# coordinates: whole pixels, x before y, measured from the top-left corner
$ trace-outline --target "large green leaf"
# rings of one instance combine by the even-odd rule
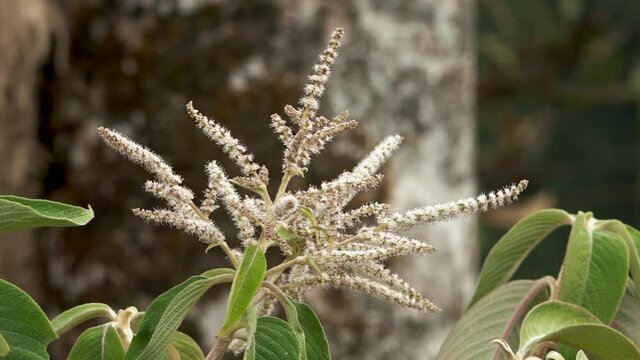
[[[523,357],[538,343],[548,341],[555,342],[570,346],[576,349],[581,349],[592,356],[602,360],[640,359],[640,350],[627,338],[621,333],[605,325],[595,316],[577,305],[559,301],[549,301],[536,306],[528,313],[523,322],[520,335],[520,347],[517,353]]]
[[[123,360],[125,355],[125,350],[115,328],[109,324],[99,326],[90,328],[83,332],[74,345],[69,355],[68,360]]]
[[[204,355],[201,349],[197,343],[189,336],[181,332],[175,332],[172,337],[170,344],[170,348],[179,356],[178,360],[204,360]]]
[[[637,299],[629,295],[625,295],[620,305],[619,309],[613,322],[612,326],[620,331],[628,337],[636,346],[640,347],[640,300]]]
[[[301,360],[307,360],[306,339],[305,332],[299,318],[298,310],[295,302],[280,290],[277,286],[267,286],[275,295],[278,299],[284,310],[286,315],[287,321],[293,330],[300,346],[300,352]]]
[[[58,336],[59,336],[81,323],[88,320],[100,317],[106,318],[110,320],[115,320],[117,315],[108,305],[99,303],[86,303],[88,304],[83,304],[70,309],[56,316],[51,322],[52,327]]]
[[[47,345],[57,337],[47,317],[29,295],[14,285],[1,279],[0,281],[0,331],[9,348],[9,353],[2,359],[15,360],[36,360],[49,359],[46,351]]]
[[[298,318],[304,332],[305,337],[307,360],[331,360],[328,342],[322,326],[318,318],[312,309],[306,304],[298,302],[295,302]]]
[[[517,223],[500,239],[492,249],[484,262],[479,278],[477,288],[469,306],[471,306],[494,289],[508,281],[531,251],[550,233],[560,226],[570,224],[572,220],[571,215],[560,209],[548,209],[540,211],[528,216]]]
[[[213,271],[208,271],[205,275],[194,276],[164,293],[154,300],[147,309],[126,355],[126,360],[155,360],[161,358],[165,352],[175,332],[194,303],[211,287],[220,283],[233,281],[233,270],[227,269],[217,269]]]
[[[604,323],[608,324],[612,321],[623,296],[627,281],[629,269],[629,255],[627,246],[621,237],[611,232],[592,232],[589,224],[592,220],[590,214],[579,213],[576,217],[570,236],[559,282],[559,300],[582,306],[597,317]]]
[[[9,353],[10,349],[8,344],[2,335],[1,333],[0,335],[0,357],[2,357]]]
[[[490,360],[497,349],[489,343],[493,340],[502,337],[507,325],[513,317],[516,311],[532,288],[535,282],[530,280],[516,280],[496,288],[467,310],[448,335],[443,344],[436,358],[438,360]],[[516,329],[510,335],[508,342],[513,349],[517,345],[518,339]]]
[[[0,233],[4,232],[29,229],[40,227],[60,227],[79,226],[87,224],[94,217],[93,210],[46,200],[25,198],[16,196],[6,195],[0,195]]]
[[[237,325],[242,319],[247,308],[249,307],[254,296],[260,287],[265,275],[266,269],[266,260],[264,252],[255,244],[246,248],[242,261],[237,271],[232,285],[227,307],[227,312],[225,321],[220,332],[220,336],[227,337],[231,335]]]
[[[255,342],[256,360],[299,360],[301,357],[301,348],[293,329],[288,323],[278,318],[270,317],[260,317],[257,321],[257,328],[255,336]]]

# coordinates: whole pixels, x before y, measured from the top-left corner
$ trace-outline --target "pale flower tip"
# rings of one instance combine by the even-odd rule
[[[520,192],[524,191],[528,187],[529,181],[530,180],[524,179],[518,183],[517,188]]]
[[[108,137],[109,137],[114,135],[114,131],[105,127],[101,126],[97,128],[98,135],[104,140],[106,141]]]

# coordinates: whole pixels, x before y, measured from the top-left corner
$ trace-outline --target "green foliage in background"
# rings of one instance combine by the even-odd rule
[[[438,356],[437,360],[542,359],[553,360],[595,358],[603,360],[640,359],[640,339],[637,332],[640,327],[640,295],[637,291],[640,287],[640,236],[637,230],[617,220],[596,220],[591,213],[579,212],[575,215],[556,209],[539,211],[521,220],[497,242],[489,254],[482,269],[474,296],[467,310],[446,339]],[[559,227],[567,225],[571,227],[561,272],[554,277],[546,276],[537,280],[510,280],[527,255],[546,237]],[[490,342],[497,344],[498,348],[491,347]]]
[[[572,212],[586,208],[603,217],[619,219],[636,227],[640,226],[640,146],[640,21],[640,2],[635,0],[538,0],[534,1],[478,0],[477,38],[478,42],[478,131],[479,159],[478,166],[482,186],[491,187],[504,181],[503,174],[530,179],[533,185],[529,192],[537,201],[537,208],[558,207]],[[543,243],[517,272],[516,277],[528,278],[557,273],[565,246],[561,234],[556,234]],[[484,258],[504,229],[504,225],[485,219],[481,241]]]

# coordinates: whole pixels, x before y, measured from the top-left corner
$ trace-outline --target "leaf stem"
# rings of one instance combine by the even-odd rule
[[[551,276],[546,276],[534,282],[534,283],[519,303],[506,326],[500,338],[501,339],[506,342],[510,334],[514,329],[532,301],[533,301],[538,294],[546,288],[549,288],[551,293],[551,298],[554,298],[556,293],[556,280]],[[497,348],[491,360],[498,360],[500,357],[500,348]]]
[[[235,269],[237,269],[239,265],[238,260],[226,242],[222,241],[220,244],[220,246],[226,254],[229,259],[230,262],[234,268]]]
[[[304,256],[299,256],[295,258],[288,261],[286,261],[270,269],[265,273],[265,278],[283,271],[292,266],[295,265],[304,263],[306,259]]]
[[[227,337],[217,336],[214,345],[204,360],[217,360],[221,359],[224,355],[232,339]]]
[[[285,192],[291,179],[294,175],[291,171],[287,171],[283,176],[279,188],[275,197],[274,202],[278,200]]]
[[[238,268],[238,261],[235,255],[231,250],[226,241],[222,240],[219,245],[223,250],[226,254],[233,267],[236,269]],[[188,203],[197,215],[199,217],[204,221],[210,221],[209,217],[204,214],[195,204],[192,200]]]
[[[365,236],[361,234],[357,234],[347,239],[342,241],[335,244],[335,248],[339,248],[358,241],[366,239],[365,238]]]

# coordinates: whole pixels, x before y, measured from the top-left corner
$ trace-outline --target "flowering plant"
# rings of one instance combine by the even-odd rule
[[[197,202],[194,192],[183,185],[183,181],[161,157],[116,131],[100,127],[97,131],[106,144],[131,161],[145,168],[154,177],[143,185],[146,191],[168,203],[164,209],[133,209],[134,214],[148,221],[174,227],[193,235],[206,246],[206,250],[221,248],[231,267],[214,269],[192,277],[156,298],[143,313],[132,307],[117,312],[103,304],[85,304],[69,310],[52,320],[50,328],[53,333],[43,338],[44,344],[87,319],[102,317],[109,319],[106,324],[89,329],[79,338],[71,352],[69,359],[162,359],[203,359],[204,355],[192,339],[176,330],[193,305],[213,285],[231,283],[225,320],[206,359],[219,359],[229,350],[244,354],[244,359],[330,359],[329,346],[319,321],[309,306],[300,301],[305,290],[315,287],[332,287],[356,290],[422,312],[435,312],[439,308],[384,265],[389,258],[409,254],[427,254],[436,250],[424,241],[405,237],[401,232],[419,223],[431,224],[510,204],[527,187],[526,180],[485,195],[403,211],[391,211],[386,203],[370,203],[354,208],[348,208],[351,201],[358,193],[374,189],[383,180],[378,171],[400,145],[402,137],[396,135],[385,138],[352,170],[344,172],[335,179],[305,190],[293,191],[288,187],[292,178],[305,175],[310,162],[335,136],[354,128],[357,124],[346,111],[331,118],[318,115],[319,100],[323,93],[344,32],[338,28],[316,63],[297,107],[286,105],[284,109],[288,122],[277,114],[271,115],[271,126],[284,146],[282,176],[275,195],[268,193],[269,170],[255,161],[253,155],[224,127],[197,111],[191,102],[186,106],[187,112],[204,134],[219,146],[239,168],[241,176],[230,178],[215,160],[205,166],[209,182],[201,200]],[[219,207],[224,207],[235,224],[239,243],[223,233],[214,221]],[[271,249],[282,254],[282,262],[268,267],[265,254]],[[277,303],[285,310],[286,321],[270,316]],[[243,188],[253,195],[241,197],[236,188]]]

